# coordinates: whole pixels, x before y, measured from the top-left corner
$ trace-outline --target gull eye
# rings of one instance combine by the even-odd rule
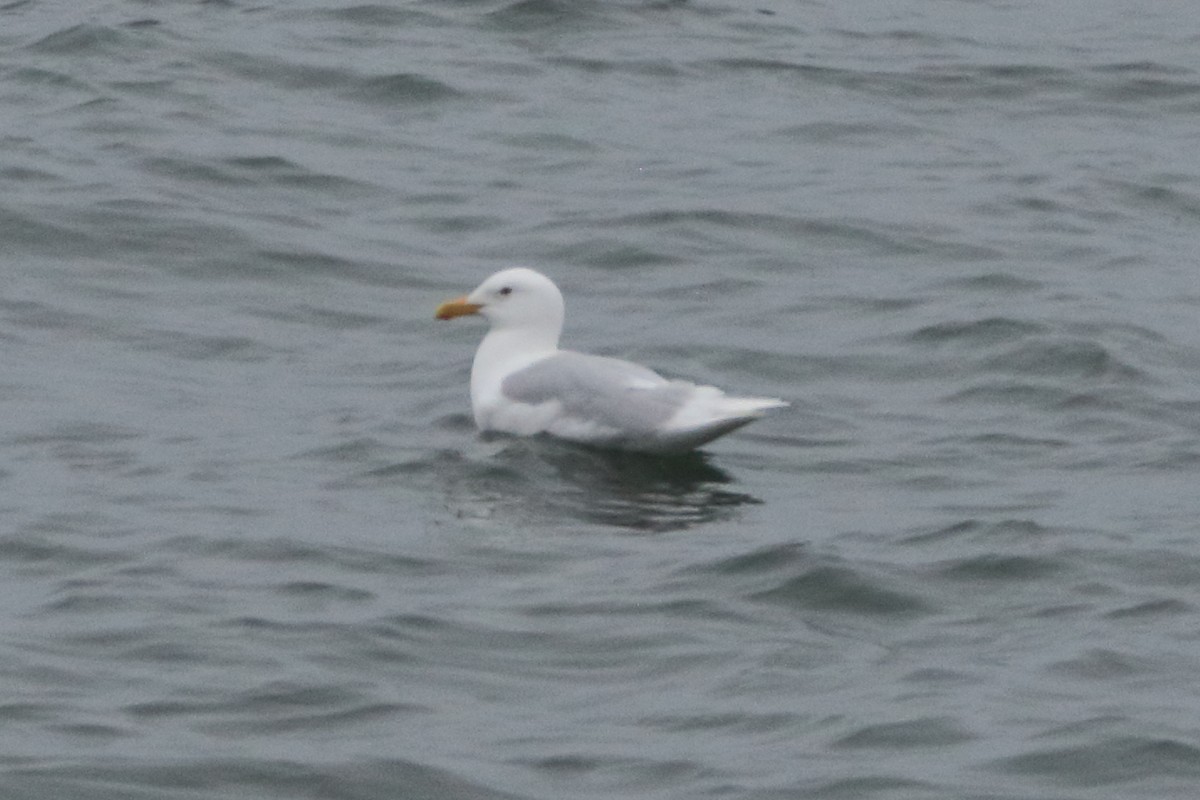
[[[510,286],[505,286],[500,289],[498,293],[502,296],[506,296],[511,294],[513,290]]]

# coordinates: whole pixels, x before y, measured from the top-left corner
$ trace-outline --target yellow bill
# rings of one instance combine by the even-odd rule
[[[482,306],[478,304],[468,302],[466,296],[464,296],[445,302],[438,306],[435,313],[435,318],[442,320],[447,320],[466,315],[476,314]]]

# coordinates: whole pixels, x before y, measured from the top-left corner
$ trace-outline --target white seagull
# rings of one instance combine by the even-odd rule
[[[471,372],[470,393],[475,422],[481,431],[497,431],[526,436],[542,433],[585,445],[655,453],[690,451],[761,417],[766,411],[788,405],[780,399],[729,396],[715,387],[668,379],[641,365],[618,359],[558,349],[564,318],[564,301],[558,288],[549,278],[531,269],[518,267],[496,272],[469,294],[439,305],[434,316],[442,320],[478,313],[491,324],[475,355]]]

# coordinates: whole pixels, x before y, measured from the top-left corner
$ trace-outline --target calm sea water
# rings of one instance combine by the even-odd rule
[[[0,792],[5,798],[218,800],[240,798],[623,798],[773,800],[784,798],[1194,798],[1200,781],[1200,160],[1200,69],[1195,7],[1181,2],[620,2],[547,0],[452,2],[16,2],[0,5],[0,586]],[[670,375],[791,400],[793,407],[684,459],[623,458],[542,441],[478,437],[470,418],[466,379],[481,325],[432,321],[434,304],[515,263],[552,274],[568,297],[567,345],[642,361]]]

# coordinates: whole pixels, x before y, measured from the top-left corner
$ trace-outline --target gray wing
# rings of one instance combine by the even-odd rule
[[[563,351],[507,376],[502,383],[501,391],[507,398],[521,403],[538,404],[553,400],[561,403],[565,414],[634,435],[651,433],[677,412],[694,389],[691,383],[668,381],[647,368],[623,360]]]

